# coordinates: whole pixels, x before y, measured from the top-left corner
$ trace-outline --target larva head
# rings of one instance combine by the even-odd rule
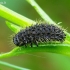
[[[13,41],[16,46],[23,46],[24,44],[24,36],[23,38],[22,33],[18,32],[20,33],[18,33],[13,37]]]

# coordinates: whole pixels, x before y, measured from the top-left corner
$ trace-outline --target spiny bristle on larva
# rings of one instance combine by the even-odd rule
[[[13,38],[13,41],[15,45],[20,47],[24,45],[26,48],[27,44],[31,44],[30,45],[32,48],[33,44],[36,44],[38,47],[38,43],[41,42],[46,42],[47,43],[49,41],[56,41],[63,42],[65,40],[66,36],[66,35],[61,28],[58,27],[54,25],[50,24],[46,24],[40,23],[42,24],[37,24],[29,27],[23,30],[22,30],[16,34]]]

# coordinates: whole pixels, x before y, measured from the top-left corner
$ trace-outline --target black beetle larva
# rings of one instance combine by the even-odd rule
[[[25,45],[25,48],[27,44],[30,44],[31,48],[33,43],[37,45],[38,47],[38,42],[43,42],[52,41],[56,41],[63,42],[65,40],[66,36],[66,35],[61,28],[58,27],[52,24],[44,24],[43,23],[39,24],[33,25],[23,30],[19,30],[21,31],[19,32],[13,37],[13,41],[15,45],[20,47],[24,45]]]

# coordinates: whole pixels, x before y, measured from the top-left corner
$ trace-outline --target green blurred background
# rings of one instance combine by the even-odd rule
[[[52,53],[42,52],[39,52],[35,53],[29,53],[21,55],[8,58],[2,59],[0,60],[8,62],[15,65],[31,69],[32,70],[70,70],[70,57],[64,55]],[[59,22],[63,22],[60,25],[64,27],[66,29],[67,29],[68,32],[70,32],[70,28],[69,30],[70,23],[69,25],[70,21],[70,0],[36,0],[36,1],[45,12],[57,23]],[[31,5],[26,2],[26,0],[0,0],[0,3],[3,2],[3,5],[18,13],[27,17],[33,20],[37,20],[42,18],[38,15],[38,14],[32,7]],[[5,18],[0,17],[0,53],[3,53],[11,51],[13,48],[14,47],[12,42],[10,41],[12,40],[11,35],[13,35],[13,32],[6,26],[5,21],[7,19],[3,19]],[[0,68],[3,70],[14,70],[14,69],[1,65],[0,64]]]

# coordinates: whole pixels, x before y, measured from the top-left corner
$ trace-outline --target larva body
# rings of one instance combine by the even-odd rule
[[[20,47],[24,45],[25,45],[25,48],[27,44],[30,44],[31,48],[33,45],[31,44],[36,44],[38,47],[38,43],[41,42],[55,41],[63,42],[65,40],[66,36],[66,35],[61,28],[58,27],[54,25],[50,24],[38,24],[31,26],[23,30],[22,30],[19,32],[13,37],[13,41],[15,45]]]

